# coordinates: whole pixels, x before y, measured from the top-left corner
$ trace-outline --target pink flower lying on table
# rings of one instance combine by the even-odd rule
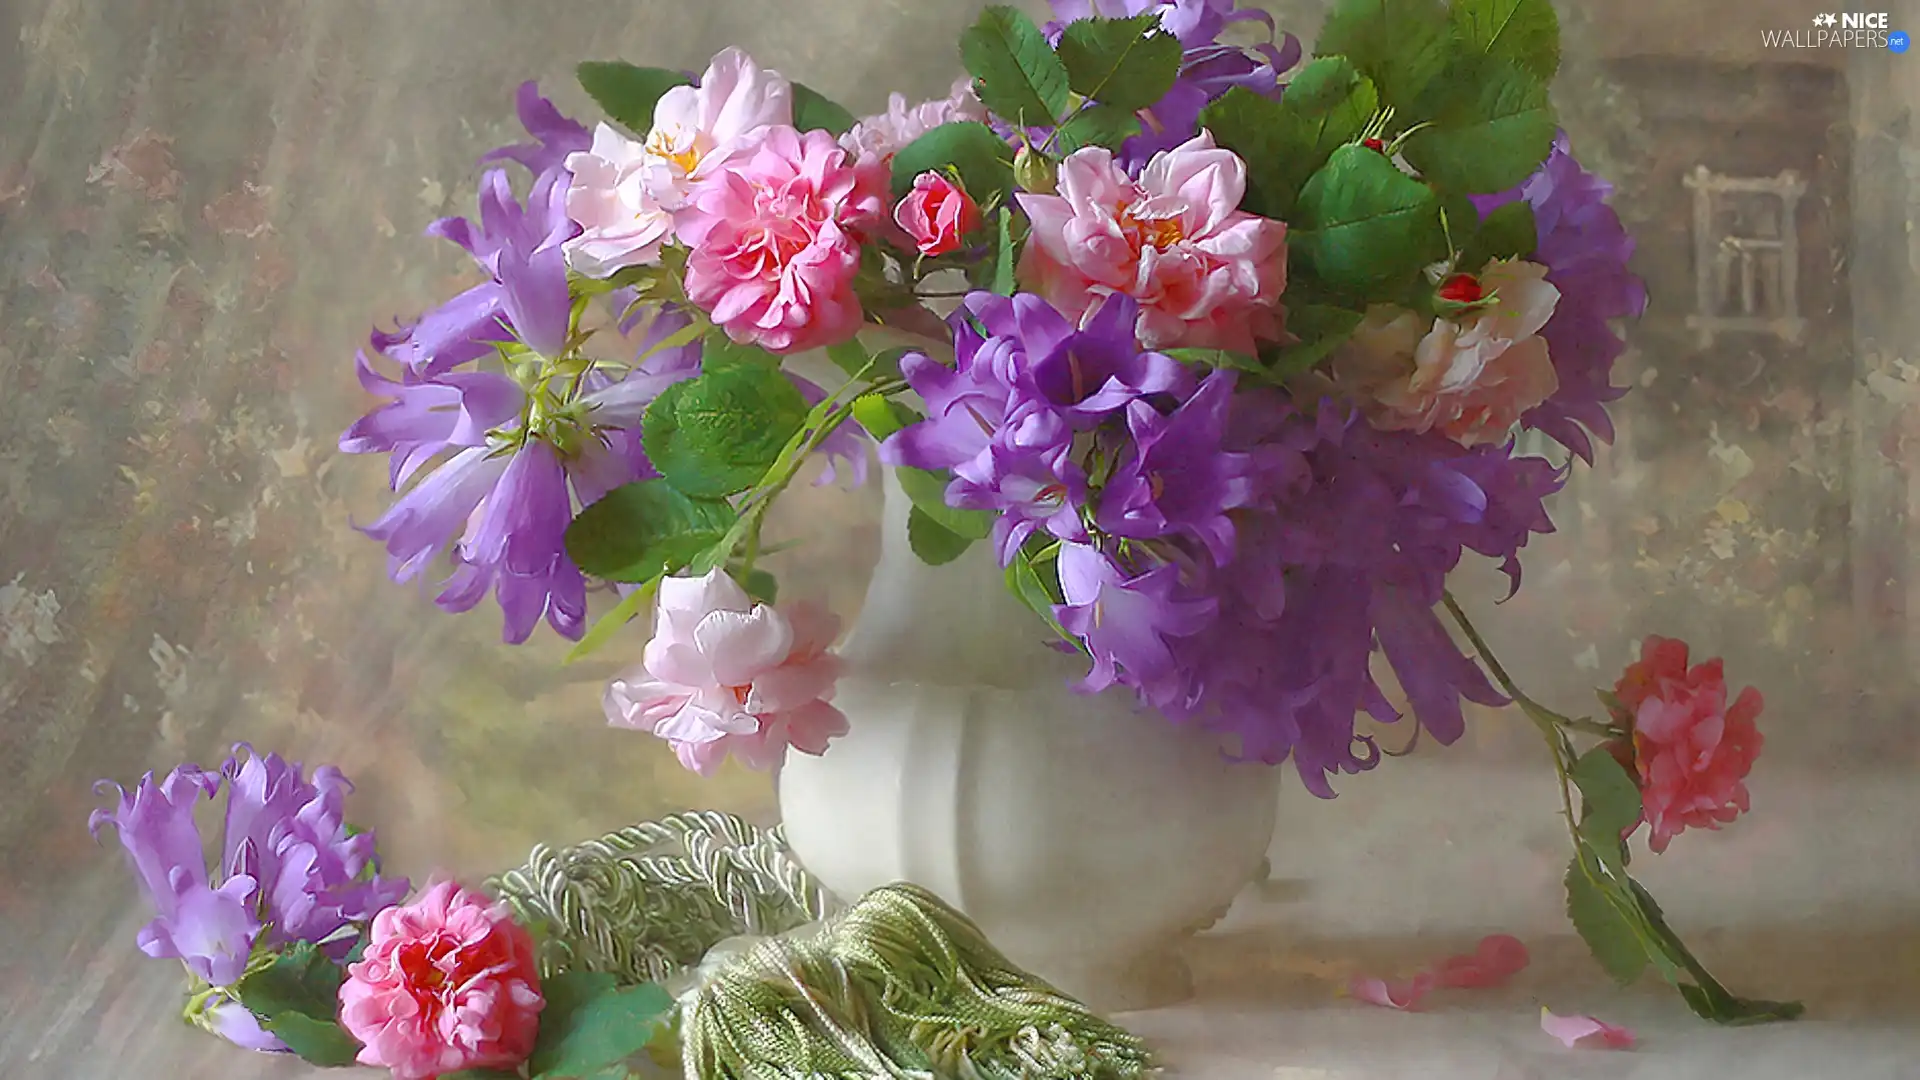
[[[1541,1011],[1541,1028],[1547,1034],[1559,1040],[1569,1048],[1631,1049],[1637,1041],[1634,1032],[1629,1029],[1607,1023],[1591,1016],[1560,1016],[1543,1007]]]
[[[1418,1011],[1428,993],[1437,988],[1482,989],[1500,986],[1526,967],[1531,957],[1524,944],[1510,935],[1490,935],[1480,941],[1473,954],[1447,957],[1431,967],[1401,981],[1356,975],[1349,982],[1347,996],[1375,1005],[1406,1011]]]
[[[443,881],[407,904],[387,908],[374,918],[364,958],[348,966],[348,977],[340,987],[341,1023],[364,1046],[356,1059],[363,1065],[389,1067],[395,1080],[425,1080],[465,1069],[514,1069],[532,1053],[543,1005],[532,937],[495,901]]]
[[[1664,852],[1672,838],[1689,827],[1715,829],[1746,811],[1751,803],[1745,780],[1764,744],[1754,722],[1764,706],[1760,691],[1746,687],[1730,705],[1722,661],[1717,658],[1690,667],[1686,643],[1650,635],[1642,644],[1640,659],[1627,668],[1614,692],[1632,716],[1633,759],[1642,790],[1643,817],[1650,827],[1650,846],[1654,852]]]
[[[839,658],[828,651],[839,629],[836,618],[819,609],[799,604],[785,611],[754,602],[730,576],[716,569],[700,577],[668,577],[660,582],[654,636],[645,648],[643,664],[611,681],[605,696],[605,709],[612,725],[648,731],[670,742],[683,765],[706,776],[731,753],[753,768],[769,769],[780,763],[788,746],[816,755],[848,729],[845,716],[829,703],[839,671]]]

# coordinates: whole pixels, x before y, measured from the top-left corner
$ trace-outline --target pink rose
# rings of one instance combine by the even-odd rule
[[[953,84],[949,97],[909,107],[905,97],[897,92],[890,95],[888,112],[862,119],[840,139],[841,144],[859,159],[872,159],[883,163],[923,134],[947,123],[970,121],[985,122],[988,113],[973,92],[971,77],[963,76]]]
[[[662,243],[672,236],[672,215],[659,194],[672,186],[671,165],[603,123],[595,131],[591,150],[569,154],[565,163],[572,175],[566,198],[566,214],[583,228],[580,235],[562,244],[569,267],[587,277],[604,278],[625,267],[657,262]]]
[[[1108,294],[1123,293],[1140,302],[1137,335],[1145,347],[1203,346],[1253,353],[1258,339],[1276,339],[1281,331],[1278,302],[1286,277],[1285,225],[1237,209],[1245,191],[1245,165],[1232,151],[1216,148],[1208,132],[1153,157],[1136,182],[1119,167],[1107,149],[1092,146],[1069,155],[1058,167],[1058,195],[1023,193],[1016,196],[1033,224],[1019,272],[1027,285],[1070,316],[1083,319],[1099,308]]]
[[[1476,278],[1459,274],[1440,289],[1443,298],[1470,303],[1497,291],[1497,299],[1489,306],[1470,309],[1455,318],[1438,318],[1424,337],[1412,312],[1382,306],[1369,311],[1360,329],[1334,360],[1335,375],[1357,396],[1374,425],[1386,430],[1437,431],[1465,445],[1504,442],[1521,417],[1556,391],[1559,383],[1544,340],[1537,333],[1551,316],[1559,298],[1559,290],[1544,280],[1547,268],[1530,262],[1495,260]]]
[[[653,125],[645,144],[648,152],[671,166],[674,183],[671,192],[660,193],[669,206],[677,205],[671,194],[684,194],[685,182],[711,176],[743,141],[765,127],[792,125],[792,84],[777,72],[761,68],[741,49],[730,47],[715,55],[696,86],[677,86],[665,92],[655,105]]]
[[[979,207],[967,193],[941,173],[929,170],[916,177],[912,191],[895,206],[895,222],[914,242],[922,256],[939,256],[958,249],[964,235],[979,227],[981,220]]]
[[[1719,658],[1688,667],[1688,646],[1681,641],[1649,635],[1642,644],[1640,659],[1627,668],[1613,691],[1632,714],[1633,757],[1642,789],[1643,817],[1650,827],[1650,846],[1654,852],[1664,852],[1672,838],[1689,827],[1715,829],[1749,809],[1749,794],[1744,782],[1764,744],[1754,722],[1764,706],[1760,691],[1748,687],[1728,706],[1728,688]]]
[[[824,752],[829,740],[847,732],[846,717],[830,704],[840,662],[830,651],[839,623],[828,613],[802,604],[786,612],[753,601],[730,576],[716,569],[700,577],[669,577],[660,582],[653,639],[645,647],[642,664],[610,682],[604,704],[612,725],[645,730],[670,742],[683,766],[707,776],[731,753],[753,768],[770,769],[780,763],[788,746],[816,755]]]
[[[424,1080],[464,1069],[514,1069],[532,1053],[544,1000],[540,992],[533,940],[497,903],[447,881],[434,885],[408,904],[385,908],[374,919],[363,959],[351,965],[340,989],[341,1023],[364,1045],[357,1058],[362,1065],[389,1067],[395,1080]]]

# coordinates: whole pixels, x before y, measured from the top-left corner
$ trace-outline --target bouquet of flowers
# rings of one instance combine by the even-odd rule
[[[1653,966],[1701,1016],[1732,1023],[1790,1017],[1798,1006],[1736,998],[1704,971],[1628,871],[1627,837],[1645,823],[1657,852],[1686,827],[1716,828],[1746,809],[1759,693],[1729,694],[1717,661],[1690,666],[1686,645],[1653,637],[1592,719],[1557,714],[1522,693],[1445,587],[1466,550],[1498,560],[1517,590],[1522,546],[1552,528],[1546,502],[1609,435],[1618,322],[1646,304],[1607,185],[1577,163],[1548,98],[1560,51],[1550,0],[1337,0],[1308,59],[1296,40],[1230,0],[1053,0],[1055,22],[992,6],[959,40],[966,77],[944,98],[863,118],[730,48],[696,74],[601,61],[580,65],[579,80],[607,117],[590,132],[524,85],[517,104],[532,141],[488,153],[477,220],[447,218],[428,231],[470,253],[485,280],[396,331],[376,331],[357,364],[363,387],[386,400],[342,436],[344,452],[388,454],[397,501],[369,527],[403,583],[451,562],[436,602],[457,613],[495,597],[511,644],[546,624],[590,652],[638,616],[653,624],[642,662],[607,689],[609,719],[668,740],[686,766],[706,772],[730,755],[767,769],[791,749],[819,754],[849,723],[832,703],[837,625],[824,611],[781,602],[760,538],[769,509],[816,456],[857,484],[873,445],[910,500],[913,551],[935,565],[986,542],[1052,646],[1082,657],[1087,691],[1119,684],[1174,723],[1219,731],[1244,758],[1292,766],[1316,795],[1383,758],[1355,718],[1403,719],[1374,676],[1376,650],[1391,668],[1417,729],[1446,744],[1463,734],[1462,701],[1519,707],[1544,735],[1566,805],[1568,914],[1608,972],[1625,981]],[[285,1013],[233,989],[291,963],[310,985],[337,984],[347,1057],[416,1078],[464,1068],[524,1069],[535,1035],[527,1007],[541,999],[526,928],[449,884],[396,908],[405,886],[371,874],[359,838],[340,831],[326,776],[309,783],[269,760],[231,763],[227,875],[218,886],[181,851],[152,863],[158,815],[218,778],[179,772],[113,816],[164,914],[141,942],[152,955],[185,957],[199,985],[193,1017],[243,1045],[301,1048],[328,1011]],[[845,379],[826,387],[788,370],[787,358],[821,350]],[[485,1008],[424,993],[453,978],[485,980]],[[278,799],[313,807],[267,837],[248,831]],[[1515,452],[1522,428],[1562,444],[1568,466]],[[194,945],[216,926],[231,934],[211,956]]]

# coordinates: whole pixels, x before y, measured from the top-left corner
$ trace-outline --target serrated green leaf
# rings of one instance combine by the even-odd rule
[[[588,61],[576,66],[576,76],[581,86],[607,114],[610,119],[643,138],[651,131],[655,106],[661,96],[676,86],[689,85],[691,80],[682,73],[665,69],[641,67],[623,62]]]
[[[1249,189],[1242,206],[1268,217],[1283,218],[1290,216],[1303,184],[1326,163],[1336,149],[1359,138],[1380,105],[1374,85],[1343,56],[1317,58],[1305,66],[1290,83],[1279,103],[1241,87],[1230,91],[1204,109],[1201,122],[1223,147],[1234,150],[1246,163]]]
[[[720,327],[711,327],[701,334],[701,370],[707,372],[726,367],[743,365],[771,369],[780,367],[782,358],[754,344],[735,342]]]
[[[1531,205],[1522,199],[1496,207],[1483,221],[1463,254],[1461,268],[1476,271],[1494,259],[1515,259],[1529,257],[1537,246],[1535,217]]]
[[[1315,45],[1315,56],[1344,55],[1377,86],[1382,100],[1404,112],[1414,106],[1430,83],[1443,72],[1453,48],[1446,9],[1434,0],[1337,0],[1324,22]]]
[[[992,281],[992,291],[1001,296],[1012,296],[1015,290],[1015,276],[1017,256],[1012,226],[1012,213],[1010,208],[1002,207],[998,216],[996,253]]]
[[[1054,614],[1053,606],[1063,602],[1057,575],[1057,544],[1048,544],[1045,555],[1036,554],[1031,546],[1022,548],[1004,571],[1005,584],[1011,593],[1037,615],[1057,637],[1084,651],[1085,645],[1067,631]]]
[[[610,643],[622,628],[651,604],[659,583],[659,578],[653,578],[623,597],[616,606],[598,619],[569,651],[563,661],[563,666],[573,664],[593,654]]]
[[[924,172],[954,169],[967,193],[977,204],[986,205],[1006,198],[1013,185],[1013,149],[987,125],[972,120],[943,124],[924,133],[895,154],[891,164],[891,186],[896,199],[903,197],[912,189],[915,179]]]
[[[1513,63],[1543,82],[1550,82],[1558,70],[1560,59],[1560,38],[1558,18],[1550,0],[1451,0],[1451,20],[1460,43],[1473,52]]]
[[[1655,960],[1664,962],[1663,975],[1675,984],[1690,1007],[1699,1017],[1730,1026],[1743,1026],[1795,1019],[1805,1011],[1802,1003],[1740,998],[1730,993],[1692,954],[1669,924],[1655,898],[1640,884],[1628,878],[1627,887],[1648,931],[1657,945]],[[1696,980],[1692,986],[1679,980],[1682,970]]]
[[[1325,305],[1299,303],[1288,307],[1287,330],[1300,339],[1297,343],[1276,350],[1263,360],[1270,379],[1283,383],[1314,368],[1340,348],[1359,327],[1364,317],[1362,312]]]
[[[1162,354],[1182,363],[1207,368],[1232,370],[1253,375],[1264,381],[1270,379],[1271,374],[1266,366],[1258,357],[1225,349],[1198,347],[1162,349]]]
[[[796,386],[779,370],[746,363],[717,367],[704,363],[700,377],[668,386],[647,408],[642,425],[642,441],[649,460],[667,482],[683,494],[698,499],[721,498],[746,490],[759,482],[807,417],[808,405]]]
[[[978,21],[961,35],[960,50],[965,69],[975,77],[974,92],[986,108],[999,117],[1020,126],[1048,126],[1063,113],[1071,92],[1067,70],[1032,19],[1016,8],[1001,5],[985,8]]]
[[[1141,122],[1135,112],[1110,105],[1096,104],[1082,109],[1058,128],[1053,143],[1054,150],[1063,156],[1089,146],[1099,146],[1114,149],[1141,131]]]
[[[728,503],[718,499],[693,499],[662,480],[651,479],[619,486],[582,510],[566,528],[566,551],[584,573],[614,582],[640,582],[681,570],[703,551],[720,541],[738,517]]]
[[[852,404],[852,418],[877,442],[882,441],[908,426],[919,422],[923,418],[908,406],[878,394],[869,393],[857,397]]]
[[[857,339],[850,339],[828,347],[826,351],[829,359],[843,372],[851,378],[857,378],[867,367],[870,355]]]
[[[652,983],[617,989],[613,977],[604,973],[569,972],[547,980],[541,989],[547,1002],[542,1012],[537,1040],[528,1064],[535,1080],[582,1080],[592,1078],[643,1050],[670,1014],[675,1002],[665,990]]]
[[[1089,18],[1067,23],[1056,50],[1068,73],[1070,88],[1080,95],[1129,113],[1157,104],[1173,86],[1183,59],[1183,47],[1174,35],[1162,31],[1158,14],[1148,14],[1123,19]]]
[[[740,583],[748,596],[759,603],[772,604],[776,602],[778,594],[778,583],[774,575],[761,569],[755,569],[745,574],[745,580]]]
[[[1576,930],[1603,969],[1621,985],[1630,984],[1643,973],[1650,960],[1643,938],[1607,895],[1610,886],[1598,883],[1590,876],[1577,856],[1570,866],[1564,881],[1567,892],[1567,912]]]
[[[1361,146],[1348,144],[1335,151],[1326,165],[1309,179],[1301,193],[1288,237],[1291,249],[1319,281],[1337,292],[1362,295],[1411,278],[1447,252],[1437,197],[1430,187],[1400,172],[1384,155]]]
[[[1570,775],[1582,795],[1583,809],[1579,829],[1583,840],[1593,853],[1616,875],[1623,875],[1625,866],[1623,834],[1637,824],[1641,818],[1642,800],[1638,786],[1606,748],[1602,746],[1591,749],[1574,763]]]
[[[1408,137],[1401,153],[1428,181],[1453,192],[1476,194],[1501,192],[1518,185],[1535,171],[1550,153],[1559,126],[1544,83],[1508,61],[1485,58],[1452,70],[1448,92],[1438,97],[1431,124]]]
[[[856,117],[845,108],[816,91],[799,83],[792,83],[791,88],[793,126],[799,131],[825,130],[837,136],[849,131],[857,122]]]
[[[946,473],[907,467],[895,468],[896,478],[915,507],[948,530],[970,540],[984,538],[990,534],[996,516],[990,512],[955,508],[947,504],[945,494],[952,478]]]
[[[1798,1019],[1804,1012],[1804,1003],[1742,998],[1724,993],[1716,994],[1697,985],[1682,983],[1677,988],[1691,1010],[1700,1018],[1731,1027],[1749,1026]]]
[[[322,1067],[343,1067],[355,1064],[361,1044],[335,1021],[318,1019],[300,1012],[285,1012],[261,1023],[264,1029],[281,1039],[294,1054],[310,1064]]]
[[[953,562],[976,541],[970,538],[959,535],[933,519],[917,505],[909,510],[907,533],[911,549],[924,563],[937,566]]]

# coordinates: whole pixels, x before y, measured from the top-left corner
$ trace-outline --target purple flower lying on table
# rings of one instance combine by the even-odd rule
[[[354,929],[407,894],[408,881],[379,875],[373,834],[351,830],[344,820],[344,800],[352,785],[333,767],[320,767],[309,780],[299,765],[239,745],[217,773],[184,764],[160,780],[149,772],[131,792],[104,780],[100,788],[116,795],[116,805],[95,811],[88,822],[93,833],[112,824],[156,917],[139,932],[137,943],[149,957],[180,959],[194,978],[213,988],[228,988],[239,981],[257,951],[310,941],[339,961],[353,948]],[[285,1049],[229,997],[206,1005],[202,1025],[244,1047],[265,1050]],[[194,813],[200,800],[217,798],[224,790],[226,801],[218,861],[210,868]]]

